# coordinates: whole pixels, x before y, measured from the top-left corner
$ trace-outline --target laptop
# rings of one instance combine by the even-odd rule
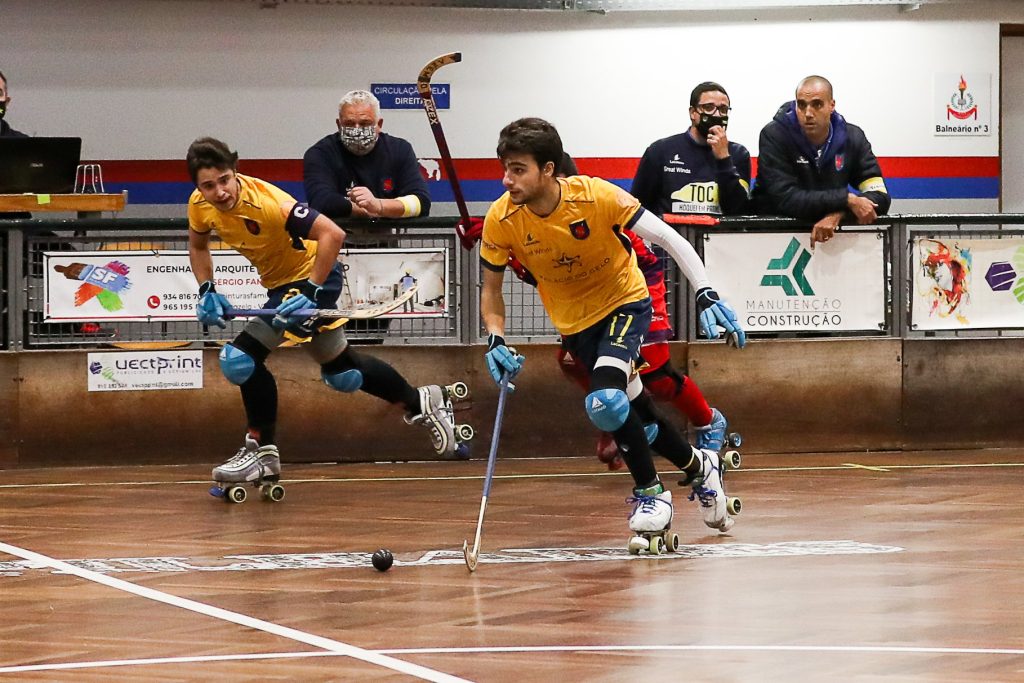
[[[0,194],[17,194],[26,193],[49,194],[72,193],[81,153],[81,137],[0,137]]]

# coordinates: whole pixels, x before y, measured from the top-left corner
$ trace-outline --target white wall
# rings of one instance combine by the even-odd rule
[[[933,74],[940,72],[991,72],[994,108],[999,105],[999,21],[1024,21],[1022,3],[980,0],[970,8],[926,5],[911,13],[892,7],[849,7],[826,10],[624,13],[607,14],[288,4],[261,10],[256,2],[80,0],[0,0],[0,24],[3,35],[0,69],[9,75],[14,101],[8,120],[28,133],[82,135],[85,157],[107,159],[179,159],[192,139],[204,134],[222,137],[248,158],[299,158],[310,144],[333,129],[337,98],[348,89],[383,81],[411,82],[430,57],[461,49],[464,62],[441,69],[434,80],[453,83],[452,108],[441,115],[455,157],[491,157],[500,126],[522,115],[539,115],[556,122],[573,156],[638,157],[653,139],[683,130],[688,92],[697,82],[713,78],[728,87],[735,109],[729,136],[757,153],[757,134],[802,76],[818,72],[833,80],[838,110],[866,130],[878,156],[998,156],[998,125],[988,137],[956,138],[933,136]],[[423,111],[385,111],[385,129],[411,140],[421,157],[435,156],[436,150]],[[995,202],[988,202],[958,210],[997,210]]]
[[[1002,101],[1002,182],[1001,211],[1008,213],[1024,213],[1024,37],[1005,37],[1002,44],[1002,63],[1004,87]]]

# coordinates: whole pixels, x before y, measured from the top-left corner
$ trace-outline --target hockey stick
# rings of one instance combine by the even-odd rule
[[[355,320],[361,320],[375,318],[393,311],[412,299],[419,287],[418,282],[394,299],[370,306],[357,307],[348,309],[300,309],[292,313],[289,317],[336,318],[347,318]],[[228,317],[248,317],[273,316],[277,313],[276,309],[238,309],[232,308],[225,312]]]
[[[479,557],[483,520],[496,462],[497,450],[506,400],[509,393],[510,376],[506,373],[502,378],[499,388],[499,399],[484,482],[483,492],[473,547],[470,551],[468,540],[464,540],[463,551],[466,564],[470,572],[475,572]]]
[[[417,88],[427,115],[429,125],[441,156],[441,161],[449,180],[462,223],[456,225],[455,230],[464,248],[472,249],[474,241],[466,239],[465,228],[469,226],[469,211],[457,177],[453,161],[432,95],[431,86],[431,78],[438,69],[449,64],[460,62],[462,57],[461,52],[453,52],[438,57],[430,61],[421,71],[417,80]]]

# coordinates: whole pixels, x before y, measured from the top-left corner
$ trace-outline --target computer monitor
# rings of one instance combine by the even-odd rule
[[[0,194],[18,194],[25,193],[48,194],[71,193],[73,189],[81,152],[81,137],[0,137]]]

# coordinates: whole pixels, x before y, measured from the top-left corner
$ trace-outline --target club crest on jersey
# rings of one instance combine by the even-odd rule
[[[261,230],[259,224],[255,221],[248,218],[244,218],[244,223],[247,230],[253,235],[259,235]]]
[[[393,191],[394,184],[392,178],[388,177],[383,180],[383,189],[385,192],[389,192]]]
[[[585,219],[568,224],[570,232],[575,239],[580,240],[586,239],[590,234],[590,229]]]
[[[835,155],[835,167],[836,171],[842,171],[844,164],[844,155],[840,154]]]

